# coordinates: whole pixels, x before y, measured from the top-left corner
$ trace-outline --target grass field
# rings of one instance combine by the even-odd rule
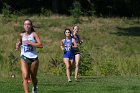
[[[91,17],[90,19],[86,17],[83,17],[80,24],[76,24],[80,26],[80,32],[79,32],[83,41],[84,41],[83,45],[85,50],[85,52],[83,52],[83,57],[81,57],[81,63],[85,63],[83,64],[86,65],[86,62],[91,63],[90,66],[91,66],[89,71],[86,71],[85,68],[80,69],[80,71],[85,71],[86,75],[96,76],[105,75],[103,76],[112,75],[140,75],[140,55],[139,51],[140,49],[139,45],[140,39],[140,24],[139,26],[140,20],[137,18],[101,18]],[[1,62],[0,67],[1,73],[0,71],[0,76],[4,76],[3,77],[7,76],[9,72],[20,73],[20,69],[19,67],[18,60],[16,62],[15,59],[20,56],[20,51],[15,51],[15,44],[17,40],[19,34],[23,29],[23,21],[25,18],[29,18],[34,21],[33,22],[35,27],[36,25],[35,31],[36,30],[40,37],[44,47],[43,49],[38,49],[40,63],[39,70],[40,73],[52,73],[61,75],[64,74],[65,69],[64,71],[61,65],[63,64],[63,60],[62,56],[63,54],[60,48],[60,42],[64,37],[64,36],[63,32],[65,28],[70,28],[71,30],[74,24],[71,17],[61,16],[53,16],[49,17],[39,16],[33,16],[29,17],[25,16],[21,16],[16,18],[15,17],[9,18],[6,19],[1,16],[0,17],[0,43],[1,41],[0,50],[0,60]],[[86,59],[89,54],[91,59]],[[55,59],[56,63],[56,66],[53,64]]]
[[[81,57],[81,63],[83,63],[85,67],[88,66],[86,63],[87,62],[91,63],[90,66],[91,69],[89,71],[85,68],[80,69],[79,71],[85,71],[85,76],[80,76],[79,82],[74,81],[70,83],[67,82],[65,74],[65,69],[62,65],[63,63],[62,52],[60,48],[60,42],[64,36],[63,32],[66,27],[72,29],[74,24],[71,17],[61,16],[53,16],[49,17],[39,16],[22,16],[18,17],[18,16],[10,18],[4,18],[0,15],[0,43],[1,41],[0,50],[0,93],[23,93],[23,91],[20,76],[21,76],[19,60],[14,60],[20,57],[20,51],[15,51],[15,44],[17,41],[18,35],[23,29],[23,20],[26,18],[30,18],[33,22],[36,27],[35,29],[39,35],[44,46],[44,49],[38,49],[40,64],[38,73],[39,81],[39,93],[140,93],[140,54],[139,50],[140,50],[139,44],[140,40],[140,20],[137,18],[99,18],[93,17],[89,18],[85,17],[81,18],[81,23],[79,24],[80,28],[80,34],[84,42],[83,44],[85,51],[83,57]],[[17,78],[11,78],[9,77],[11,73],[16,74]],[[88,59],[87,57],[91,58],[93,59]],[[31,91],[31,85],[30,87],[30,93]],[[50,74],[52,75],[45,75]],[[52,76],[57,75],[59,76]]]
[[[89,77],[83,76],[83,77],[81,76],[78,81],[67,82],[66,77],[64,76],[55,76],[47,75],[43,77],[41,77],[40,76],[39,81],[38,85],[39,89],[39,93],[140,93],[140,77],[136,76],[128,77],[124,76],[126,77],[107,76],[109,77],[95,77],[91,76]],[[1,77],[0,82],[0,93],[23,93],[22,87],[21,80],[20,78],[6,78],[2,79]],[[31,88],[32,86],[30,83],[30,91],[31,93]]]

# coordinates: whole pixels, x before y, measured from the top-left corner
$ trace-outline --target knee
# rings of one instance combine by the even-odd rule
[[[21,76],[23,77],[23,80],[28,80],[29,77],[26,75]]]
[[[70,69],[70,66],[66,66],[66,69]]]
[[[76,64],[75,67],[78,68],[79,66],[79,64]]]

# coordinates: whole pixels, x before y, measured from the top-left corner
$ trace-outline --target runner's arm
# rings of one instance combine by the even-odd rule
[[[22,43],[22,33],[20,33],[19,36],[18,40],[16,44],[16,50],[18,50]]]
[[[36,41],[35,43],[31,42],[27,40],[26,39],[25,43],[38,48],[43,48],[43,46],[40,40],[40,38],[36,32],[34,32],[33,35]]]
[[[61,46],[60,46],[62,51],[64,51],[64,40],[61,41]]]
[[[74,45],[71,47],[76,48],[77,48],[77,44],[75,40],[75,39],[72,38],[72,41]]]

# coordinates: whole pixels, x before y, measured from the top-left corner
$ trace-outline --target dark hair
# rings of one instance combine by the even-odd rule
[[[24,22],[27,21],[29,21],[31,24],[31,32],[35,32],[33,24],[31,20],[29,19],[25,19]],[[24,30],[23,32],[25,32]],[[23,22],[23,24],[24,24],[24,23]]]
[[[68,28],[66,28],[64,32],[65,35],[66,30],[69,30],[70,34],[72,34],[71,30]]]

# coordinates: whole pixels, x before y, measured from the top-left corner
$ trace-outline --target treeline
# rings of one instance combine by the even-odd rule
[[[75,8],[74,5],[74,4],[78,2],[80,4],[80,8],[82,12],[81,15],[92,16],[90,15],[103,16],[125,16],[129,17],[136,16],[140,16],[140,0],[0,0],[0,12],[3,13],[3,9],[5,9],[5,8],[11,11],[11,13],[15,13],[32,14],[36,14],[47,13],[58,14],[71,15],[71,14],[70,10]]]

